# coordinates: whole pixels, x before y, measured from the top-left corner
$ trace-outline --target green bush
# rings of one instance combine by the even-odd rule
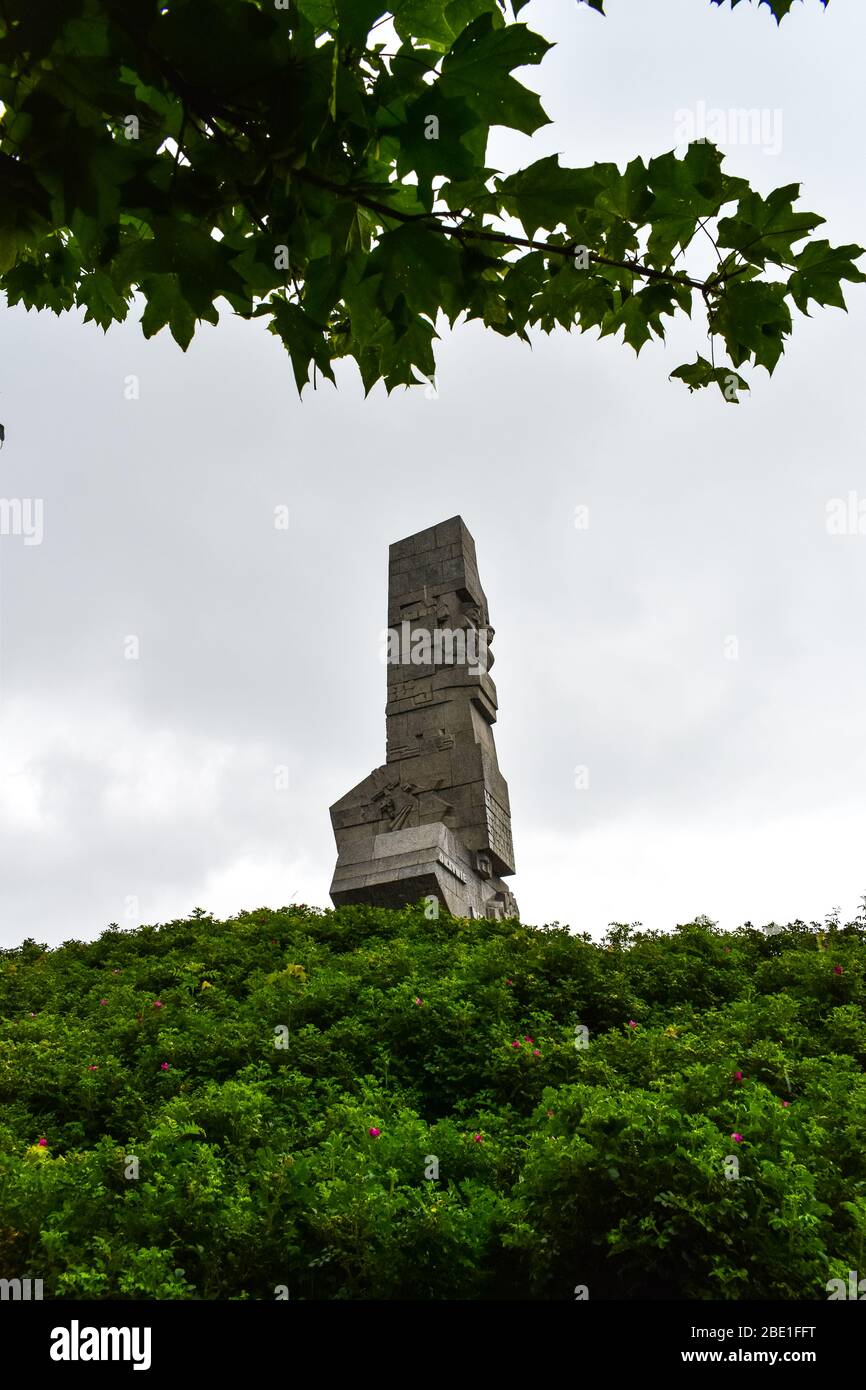
[[[31,941],[0,954],[0,1275],[43,1278],[46,1296],[65,1298],[272,1299],[285,1289],[291,1298],[570,1299],[585,1285],[591,1298],[824,1298],[828,1279],[866,1268],[865,921],[722,933],[703,917],[668,935],[615,926],[600,944],[562,928],[426,917],[424,910],[288,908],[216,921],[198,909],[189,919],[47,948]]]

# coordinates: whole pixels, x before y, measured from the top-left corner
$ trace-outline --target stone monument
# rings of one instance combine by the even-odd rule
[[[497,713],[496,688],[490,676],[492,636],[486,598],[479,579],[474,541],[459,515],[390,545],[387,648],[386,761],[329,809],[339,855],[329,895],[335,905],[355,902],[396,908],[427,898],[437,900],[456,917],[517,917],[517,904],[503,878],[515,872],[508,789],[498,765],[492,729]]]

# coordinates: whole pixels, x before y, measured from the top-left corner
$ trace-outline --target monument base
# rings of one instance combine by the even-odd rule
[[[436,898],[452,915],[460,917],[500,919],[519,916],[516,901],[504,881],[493,873],[489,855],[469,851],[449,828],[439,822],[377,834],[364,845],[353,845],[340,852],[329,894],[336,905],[358,903],[399,908],[427,897]]]

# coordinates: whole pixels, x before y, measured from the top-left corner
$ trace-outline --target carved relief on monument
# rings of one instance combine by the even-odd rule
[[[353,824],[376,824],[385,820],[388,830],[395,831],[404,827],[439,821],[447,825],[453,822],[454,806],[438,794],[442,779],[426,786],[404,778],[386,765],[375,770],[368,780],[371,784],[367,797],[342,811],[340,819],[346,825],[351,814]]]
[[[331,891],[334,902],[409,903],[433,892],[456,915],[482,917],[516,915],[516,904],[500,875],[514,873],[508,787],[499,770],[493,732],[497,711],[497,692],[489,673],[493,631],[478,574],[474,543],[462,520],[457,517],[391,545],[389,558],[386,762],[330,809],[339,855]]]

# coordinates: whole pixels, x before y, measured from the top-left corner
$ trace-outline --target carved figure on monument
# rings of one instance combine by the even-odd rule
[[[503,880],[514,872],[508,788],[498,766],[492,728],[497,716],[496,690],[490,675],[493,630],[478,573],[474,542],[460,516],[392,544],[389,557],[386,735],[386,762],[330,808],[339,857],[330,890],[333,902],[400,906],[434,895],[455,915],[473,917],[517,917],[517,904]]]

